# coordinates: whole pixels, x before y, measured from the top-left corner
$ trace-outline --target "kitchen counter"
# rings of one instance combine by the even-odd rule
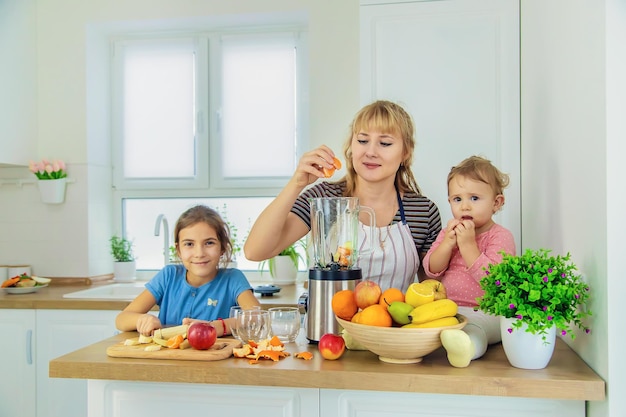
[[[34,293],[22,294],[9,294],[4,291],[0,291],[0,309],[52,309],[75,310],[122,310],[133,300],[87,299],[71,299],[63,298],[64,294],[108,284],[114,284],[114,281],[106,281],[101,283],[91,285],[79,284],[68,284],[58,285],[52,284]],[[297,306],[300,295],[306,291],[302,281],[295,284],[281,286],[281,291],[271,296],[262,296],[256,293],[255,294],[264,308],[268,308],[283,305],[292,305]],[[253,288],[259,285],[268,285],[268,282],[250,282]]]
[[[368,351],[347,351],[339,360],[330,361],[322,359],[315,345],[309,345],[302,333],[297,342],[285,345],[292,355],[277,362],[264,361],[252,366],[247,359],[230,358],[225,360],[204,362],[196,361],[111,358],[106,355],[106,348],[137,334],[123,333],[50,361],[50,377],[129,381],[144,381],[164,383],[220,384],[235,385],[257,385],[263,380],[263,386],[388,391],[403,392],[476,395],[487,396],[541,398],[590,401],[605,399],[605,382],[562,341],[558,339],[553,358],[547,368],[539,370],[522,370],[510,366],[500,344],[491,347],[483,358],[462,369],[451,367],[448,363],[442,348],[427,356],[419,364],[399,365],[381,362],[376,355]],[[293,354],[307,349],[315,354],[312,361],[294,359]]]

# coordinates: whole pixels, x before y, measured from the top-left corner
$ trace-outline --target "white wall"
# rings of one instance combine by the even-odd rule
[[[522,86],[522,246],[531,248],[548,247],[559,253],[569,252],[592,288],[592,335],[579,334],[575,341],[567,340],[580,355],[607,383],[608,401],[589,403],[588,415],[592,417],[620,417],[626,414],[626,402],[622,394],[626,387],[626,380],[623,373],[608,370],[625,369],[624,360],[616,350],[622,351],[625,342],[621,324],[618,297],[625,292],[620,263],[623,253],[620,238],[626,231],[623,220],[624,186],[617,178],[624,178],[625,170],[623,159],[625,130],[623,120],[626,93],[623,79],[625,60],[624,46],[626,19],[625,3],[621,1],[571,0],[523,0],[521,4]]]

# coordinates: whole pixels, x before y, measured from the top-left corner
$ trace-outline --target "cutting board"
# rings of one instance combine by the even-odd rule
[[[207,350],[198,350],[190,348],[184,349],[172,349],[163,347],[157,351],[146,351],[144,350],[147,345],[143,345],[125,346],[123,341],[107,348],[106,352],[108,356],[112,357],[123,358],[160,359],[188,360],[207,361],[221,360],[228,358],[232,355],[234,349],[242,346],[241,342],[235,339],[222,338],[218,338],[213,346]]]

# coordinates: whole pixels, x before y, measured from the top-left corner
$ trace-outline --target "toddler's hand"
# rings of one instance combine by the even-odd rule
[[[471,220],[461,220],[455,228],[457,239],[457,244],[461,245],[466,244],[475,244],[475,223]]]

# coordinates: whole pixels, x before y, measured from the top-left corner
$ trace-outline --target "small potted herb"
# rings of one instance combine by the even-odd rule
[[[117,281],[130,281],[135,279],[136,271],[136,265],[133,250],[133,243],[125,238],[114,235],[114,236],[110,238],[111,249],[111,253],[114,259],[114,279]]]
[[[263,262],[258,266],[261,270],[265,265],[267,263],[271,277],[276,281],[287,282],[294,282],[297,276],[299,261],[303,259],[301,255],[298,251],[298,247],[304,247],[303,241],[299,240],[293,244],[284,249],[277,255]]]

